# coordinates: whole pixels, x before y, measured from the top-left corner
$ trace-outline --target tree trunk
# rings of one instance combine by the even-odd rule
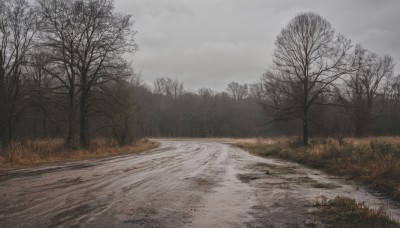
[[[308,146],[308,110],[310,103],[309,105],[308,90],[308,78],[307,76],[307,80],[304,85],[304,101],[303,106],[304,110],[303,123],[303,144],[304,146]],[[308,67],[305,72],[305,75],[308,75]]]
[[[357,123],[355,129],[355,136],[357,137],[361,137],[362,136],[362,132],[361,128],[362,130],[361,124]]]
[[[75,117],[75,100],[74,96],[75,92],[74,85],[71,85],[70,92],[69,97],[70,95],[69,108],[68,119],[69,123],[68,128],[68,133],[66,141],[66,145],[70,148],[75,148],[76,146],[76,138],[75,134],[76,130]]]
[[[0,104],[0,140],[2,149],[4,149],[8,147],[8,140],[6,139],[7,131],[6,127],[6,123],[5,118],[6,120],[4,106],[3,104]]]
[[[2,54],[0,54],[0,142],[3,149],[7,147],[8,146],[6,138],[6,131],[7,133],[6,124],[6,118],[7,120],[6,113],[6,100],[5,95],[6,97],[5,84],[5,72],[3,66],[3,61]],[[2,51],[0,48],[0,53],[2,53]]]
[[[8,146],[7,142],[9,141],[7,140],[6,139],[6,131],[7,133],[6,124],[5,107],[3,99],[3,97],[1,97],[0,100],[0,140],[2,148],[6,148]],[[1,96],[3,95],[2,93]]]
[[[308,146],[309,142],[308,144],[308,121],[307,116],[306,116],[303,121],[303,144],[304,146]]]
[[[47,128],[47,115],[45,111],[43,109],[42,124],[42,134],[43,138],[47,138],[48,137]]]
[[[87,104],[88,96],[87,91],[83,90],[81,95],[80,106],[80,143],[81,147],[86,148],[88,148],[90,143],[89,141],[88,130],[88,121]]]

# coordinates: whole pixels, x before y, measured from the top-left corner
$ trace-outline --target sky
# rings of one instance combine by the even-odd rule
[[[185,88],[196,90],[205,87],[220,91],[225,89],[227,84],[233,81],[241,83],[252,83],[258,80],[262,73],[266,71],[272,62],[272,54],[276,37],[289,21],[299,13],[306,12],[314,12],[319,14],[331,23],[336,32],[342,34],[351,39],[353,44],[361,44],[366,48],[381,55],[387,54],[393,57],[395,62],[400,64],[400,0],[244,0],[116,0],[116,11],[132,15],[135,21],[134,28],[137,32],[135,39],[140,49],[128,57],[132,61],[136,72],[141,72],[145,81],[151,85],[156,78],[167,77],[184,82]],[[400,67],[396,66],[395,70],[396,74],[400,73]]]

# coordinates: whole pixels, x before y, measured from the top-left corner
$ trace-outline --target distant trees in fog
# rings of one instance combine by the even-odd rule
[[[135,131],[138,135],[145,136],[170,137],[217,137],[228,136],[237,137],[256,136],[262,134],[262,127],[260,121],[264,122],[265,117],[256,99],[248,94],[248,86],[239,84],[237,85],[243,88],[241,98],[235,97],[227,87],[226,92],[219,92],[206,88],[200,89],[196,92],[185,89],[182,83],[177,80],[166,78],[159,78],[154,81],[153,87],[143,84],[140,86],[131,85],[133,93],[132,97],[135,111]]]
[[[180,80],[167,78],[158,78],[150,85],[145,83],[140,73],[135,73],[122,56],[136,50],[132,17],[114,12],[113,0],[38,0],[32,5],[26,0],[0,0],[0,140],[4,148],[14,139],[30,138],[63,137],[69,148],[88,147],[92,136],[113,137],[121,145],[141,137],[252,137],[282,135],[302,135],[304,144],[308,145],[308,136],[390,134],[400,134],[400,76],[394,76],[394,63],[391,57],[378,55],[359,45],[353,47],[348,39],[341,35],[336,35],[328,21],[313,13],[300,14],[291,20],[276,38],[272,67],[261,76],[259,81],[252,84],[229,83],[224,91],[216,91],[206,88],[193,91],[186,89]]]
[[[131,96],[133,107],[133,128],[136,136],[171,137],[258,137],[283,135],[302,136],[303,119],[292,116],[286,116],[264,104],[273,100],[268,87],[268,81],[261,80],[253,84],[242,84],[235,82],[228,84],[225,91],[220,92],[205,88],[200,89],[196,92],[185,89],[183,84],[179,81],[166,78],[161,78],[154,81],[156,86],[152,87],[143,83],[130,86]],[[379,84],[380,89],[376,90],[369,115],[354,104],[355,95],[350,95],[351,89],[346,83],[352,76],[347,74],[332,86],[331,90],[316,100],[316,104],[310,111],[309,115],[310,121],[309,132],[311,136],[348,136],[357,135],[357,128],[358,124],[355,120],[353,111],[357,110],[372,117],[368,122],[368,126],[362,135],[385,134],[400,134],[400,109],[398,80],[381,80]],[[174,82],[172,88],[180,88],[178,93],[159,92],[168,90],[169,83],[159,83],[163,81]],[[232,88],[241,88],[243,96],[238,96],[232,93]],[[362,85],[371,88],[367,83]],[[262,78],[268,77],[266,73]],[[363,97],[368,96],[363,92]],[[287,102],[282,98],[281,102]]]

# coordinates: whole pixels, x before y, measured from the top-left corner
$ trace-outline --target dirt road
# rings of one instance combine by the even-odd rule
[[[333,197],[339,194],[367,202],[368,206],[377,207],[382,206],[395,218],[400,216],[400,207],[346,181],[328,176],[318,171],[308,169],[296,164],[253,156],[228,144],[218,142],[172,141],[162,141],[160,148],[146,153],[93,161],[86,161],[8,172],[0,174],[0,227],[295,227],[324,226],[313,213],[316,209],[313,205],[317,196],[323,195]]]

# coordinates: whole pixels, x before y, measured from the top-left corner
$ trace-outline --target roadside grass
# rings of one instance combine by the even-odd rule
[[[399,224],[391,220],[389,216],[380,208],[376,210],[366,207],[364,203],[358,203],[353,199],[337,196],[336,198],[329,200],[323,197],[323,200],[318,200],[315,206],[320,207],[320,209],[317,213],[326,224],[330,224],[334,227],[372,227],[376,228],[385,227],[385,228],[398,227],[400,226]]]
[[[212,142],[229,143],[233,144],[240,143],[250,143],[255,142],[259,139],[253,138],[237,138],[217,137],[212,137],[214,138],[208,137],[201,138],[183,137],[179,138],[169,137],[160,137],[155,139],[166,141],[177,141],[175,140],[183,141],[187,141],[206,142]]]
[[[252,143],[238,143],[237,146],[259,156],[274,157],[304,164],[310,167],[324,170],[329,173],[337,175],[350,177],[365,184],[371,188],[382,193],[395,200],[400,201],[400,137],[369,137],[367,138],[350,138],[338,139],[328,138],[320,139],[318,138],[312,139],[309,147],[304,147],[298,139],[294,138],[280,138],[260,139],[256,142]]]
[[[26,167],[36,166],[48,163],[50,163],[94,159],[126,154],[136,153],[156,148],[159,146],[159,143],[144,139],[128,145],[123,146],[119,146],[117,142],[114,140],[102,138],[98,138],[91,140],[91,146],[87,149],[82,149],[84,148],[74,150],[66,148],[62,139],[50,139],[14,141],[6,151],[1,151],[0,156],[0,169],[8,169]]]
[[[316,138],[312,139],[309,147],[304,147],[299,139],[286,137],[259,139],[255,142],[238,143],[237,146],[259,156],[280,158],[298,163],[304,164],[310,167],[324,170],[328,173],[337,175],[350,177],[357,181],[361,182],[395,200],[400,202],[400,137],[384,137],[350,138],[339,139],[329,138]],[[398,223],[394,222],[382,209],[375,210],[367,207],[362,203],[357,203],[355,200],[339,196],[334,199],[328,200],[326,197],[321,200],[317,200],[316,206],[320,208],[318,214],[326,224],[330,224],[334,227],[400,227]]]

